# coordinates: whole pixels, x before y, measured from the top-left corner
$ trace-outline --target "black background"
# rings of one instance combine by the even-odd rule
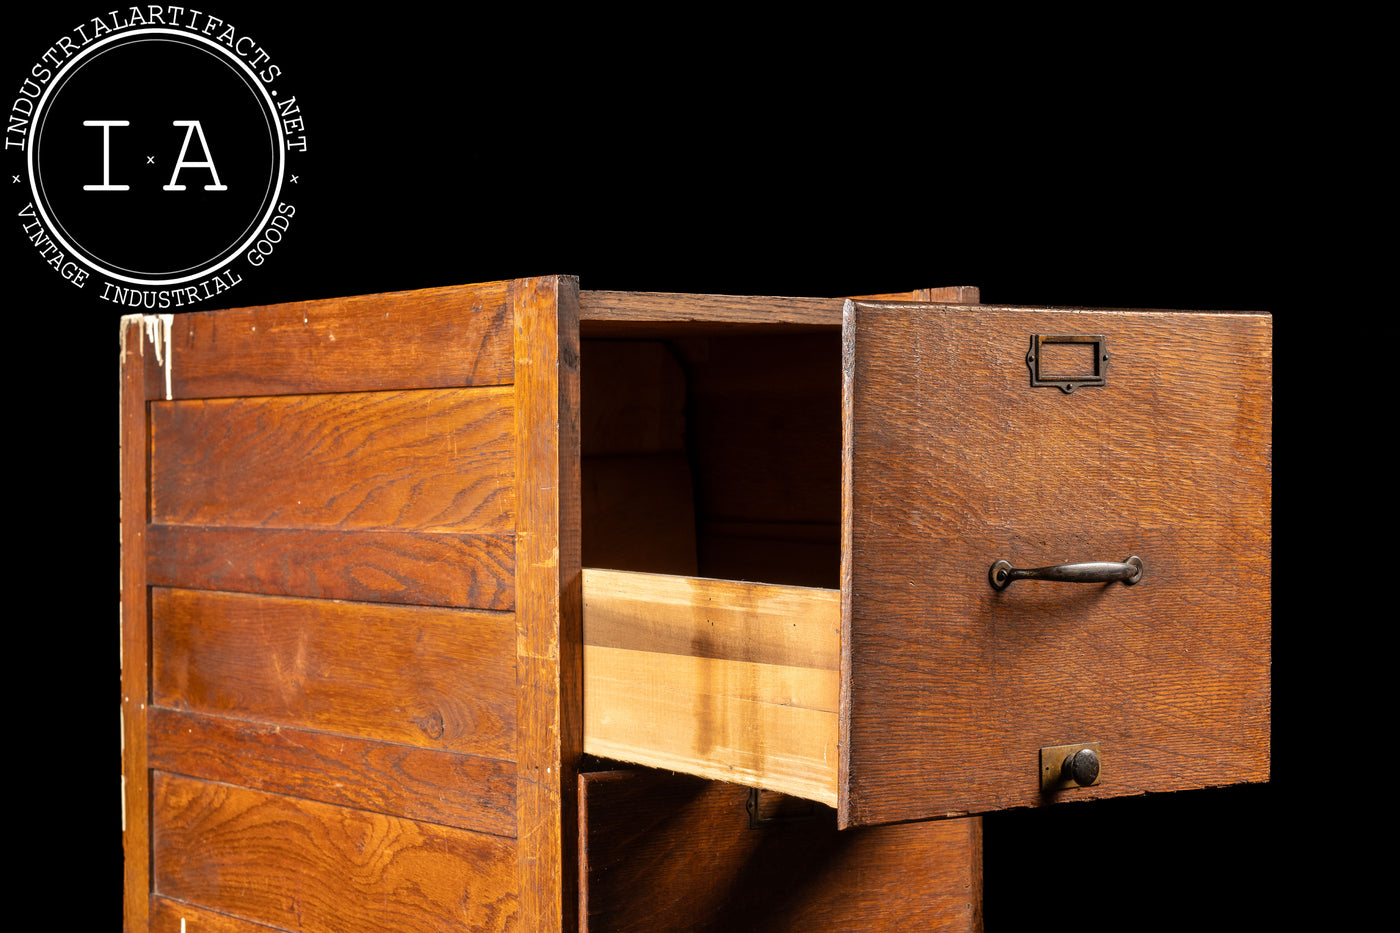
[[[1246,29],[1168,22],[1129,26],[1051,18],[973,24],[963,19],[800,21],[770,26],[697,9],[641,19],[554,18],[541,10],[507,20],[478,6],[445,13],[416,6],[314,15],[227,3],[213,11],[267,48],[305,113],[309,146],[299,184],[286,190],[299,209],[289,237],[263,269],[249,271],[225,304],[250,305],[555,273],[578,274],[582,288],[837,296],[952,284],[979,285],[984,303],[1263,310],[1278,315],[1317,284],[1308,265],[1291,149],[1296,85],[1288,56],[1260,54]],[[46,686],[21,690],[23,721],[37,723],[21,757],[67,763],[89,775],[82,793],[40,811],[61,822],[63,852],[93,853],[94,900],[117,899],[117,331],[121,309],[63,283],[23,238],[13,215],[0,247],[12,331],[9,460],[23,478],[12,531],[25,554],[11,581],[24,658]],[[993,933],[1096,916],[1109,929],[1256,926],[1293,914],[1288,773],[1268,784],[999,814],[986,819],[986,918]],[[54,39],[105,7],[73,6],[33,11],[5,28],[4,87],[14,89]],[[1275,723],[1289,721],[1289,620],[1281,603],[1275,617]]]

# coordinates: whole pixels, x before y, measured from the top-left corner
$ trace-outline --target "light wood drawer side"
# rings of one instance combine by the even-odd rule
[[[584,707],[585,753],[775,790],[835,805],[837,795],[840,593],[832,590],[589,569],[583,572],[585,658]]]

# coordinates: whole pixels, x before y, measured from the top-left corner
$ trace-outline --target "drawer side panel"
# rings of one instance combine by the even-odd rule
[[[584,573],[584,748],[589,754],[781,791],[830,804],[836,803],[839,595],[837,591],[587,569]]]

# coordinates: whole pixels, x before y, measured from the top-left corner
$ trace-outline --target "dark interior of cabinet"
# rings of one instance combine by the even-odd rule
[[[839,332],[831,329],[779,334],[692,331],[669,339],[583,339],[581,349],[581,408],[583,565],[591,567],[836,588],[839,584],[841,484],[841,389]]]

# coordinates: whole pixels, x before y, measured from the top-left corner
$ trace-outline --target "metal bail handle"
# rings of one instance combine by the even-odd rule
[[[1102,583],[1121,582],[1127,585],[1133,585],[1141,579],[1144,567],[1142,560],[1136,556],[1130,556],[1123,562],[1094,562],[1063,564],[1047,567],[1028,569],[1016,569],[1007,560],[998,560],[990,568],[989,581],[996,590],[1003,590],[1016,580],[1040,580],[1056,582],[1085,583]]]

